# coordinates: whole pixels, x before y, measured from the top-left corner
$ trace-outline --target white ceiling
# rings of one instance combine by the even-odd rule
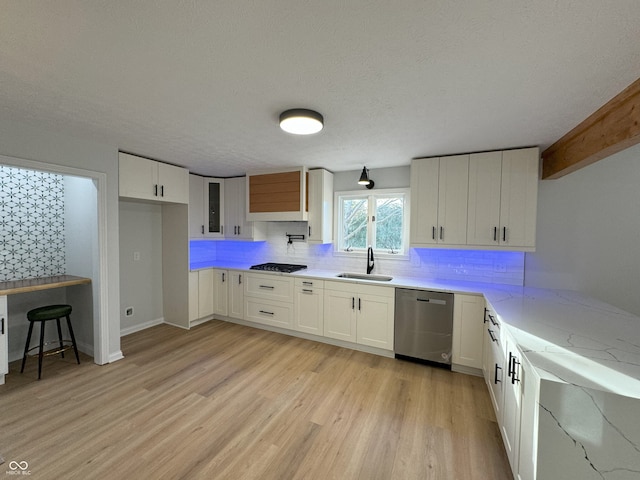
[[[218,176],[240,175],[248,170],[285,166],[323,166],[335,171],[405,165],[414,157],[537,145],[544,149],[640,76],[640,2],[636,0],[385,0],[173,0],[40,0],[0,0],[0,107],[3,115],[116,145],[121,150],[189,167],[195,173]],[[298,107],[315,109],[325,116],[325,129],[315,136],[297,137],[280,131],[276,122],[281,111]]]

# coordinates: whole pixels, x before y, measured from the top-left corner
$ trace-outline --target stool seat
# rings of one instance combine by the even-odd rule
[[[70,314],[73,308],[69,305],[63,304],[57,305],[49,305],[36,308],[27,312],[27,318],[30,323],[23,356],[21,370],[21,374],[24,370],[26,360],[30,350],[30,345],[34,323],[40,322],[40,339],[38,347],[38,381],[41,377],[43,357],[46,356],[60,353],[61,357],[64,358],[64,352],[68,347],[64,347],[64,342],[69,342],[69,340],[63,340],[60,319],[65,317],[71,341],[70,341],[78,364],[80,364],[79,355],[75,338],[70,319]],[[58,350],[44,352],[45,325],[46,321],[55,320],[56,322],[58,337]]]
[[[27,312],[27,317],[29,321],[42,321],[53,320],[65,317],[71,313],[72,309],[71,305],[52,305],[48,306],[45,306],[33,309]]]

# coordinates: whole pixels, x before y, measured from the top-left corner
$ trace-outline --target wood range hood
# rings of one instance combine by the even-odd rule
[[[640,79],[638,79],[547,149],[542,154],[542,179],[555,179],[561,177],[632,146],[640,142]]]

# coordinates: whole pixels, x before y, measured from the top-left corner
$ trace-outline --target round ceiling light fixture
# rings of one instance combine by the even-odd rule
[[[323,126],[323,118],[321,114],[312,110],[306,109],[290,109],[280,113],[280,126],[282,130],[289,133],[299,135],[305,135],[314,134],[322,130]]]

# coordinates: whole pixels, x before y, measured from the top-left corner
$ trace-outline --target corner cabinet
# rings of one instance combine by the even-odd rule
[[[539,156],[539,148],[522,149],[471,154],[469,166],[469,202],[467,240],[468,245],[490,246],[527,251],[535,250]]]
[[[411,196],[410,231],[410,242],[412,247],[430,248],[436,246],[450,246],[465,245],[467,238],[467,203],[469,155],[458,155],[447,157],[414,159],[411,163],[411,178],[410,182]]]
[[[307,171],[306,166],[294,169],[273,171],[253,172],[247,174],[248,187],[246,196],[247,214],[247,221],[308,221],[308,200],[306,184]]]
[[[170,203],[186,204],[189,202],[189,175],[187,169],[124,153],[119,152],[119,197]]]
[[[315,169],[308,172],[308,191],[309,197],[308,228],[308,243],[313,244],[323,244],[332,243],[333,239],[333,174],[323,169]]]
[[[225,217],[224,206],[225,179],[202,177],[197,175],[191,174],[189,177],[189,237],[193,239],[204,238],[224,238],[224,221]]]
[[[393,350],[394,342],[394,321],[395,289],[391,287],[374,286],[341,282],[325,281],[324,302],[324,336],[331,338],[387,350]]]

